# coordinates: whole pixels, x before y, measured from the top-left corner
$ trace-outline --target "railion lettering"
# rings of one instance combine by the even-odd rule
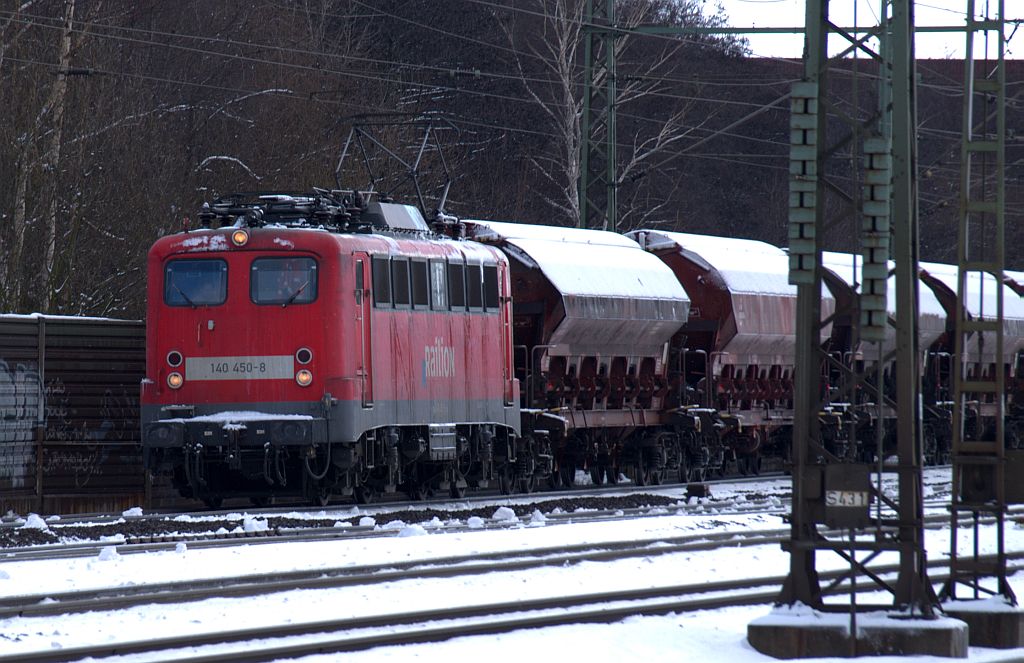
[[[455,376],[455,354],[453,346],[444,345],[444,340],[440,337],[436,337],[433,345],[425,345],[424,354],[423,374],[425,378],[451,378]]]

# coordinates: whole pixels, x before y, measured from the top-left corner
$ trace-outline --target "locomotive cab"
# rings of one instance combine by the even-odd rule
[[[227,227],[180,233],[157,241],[149,253],[147,376],[142,389],[142,436],[148,469],[169,474],[179,492],[217,507],[225,497],[247,497],[260,504],[275,496],[298,496],[323,505],[334,493],[366,501],[374,494],[402,489],[419,498],[438,488],[460,494],[468,485],[484,486],[495,477],[495,466],[511,456],[503,449],[519,430],[518,387],[512,375],[507,264],[497,250],[430,234],[415,208],[383,204],[368,205],[367,223],[356,223],[342,204],[328,208],[336,213],[334,223],[313,225],[295,216],[297,208],[311,216],[324,201],[266,195],[243,207],[235,199],[226,204]]]
[[[332,323],[322,324],[328,303],[338,297],[338,257],[314,244],[297,252],[287,231],[262,229],[200,230],[159,240],[150,253],[147,378],[143,385],[143,440],[151,470],[169,462],[176,467],[174,481],[183,492],[216,505],[226,493],[271,494],[268,474],[278,486],[301,483],[303,477],[288,457],[301,448],[310,449],[302,465],[325,464],[328,459],[311,457],[329,441],[328,424],[333,397],[323,383],[332,368],[323,345]],[[180,455],[192,462],[177,464]]]

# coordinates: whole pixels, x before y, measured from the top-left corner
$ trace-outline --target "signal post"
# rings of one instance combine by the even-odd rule
[[[837,28],[828,19],[829,0],[807,0],[804,77],[792,91],[790,179],[790,282],[798,286],[796,400],[793,439],[793,499],[790,540],[784,545],[790,553],[790,571],[773,613],[748,625],[748,638],[754,649],[779,658],[903,654],[967,657],[968,632],[965,622],[943,617],[927,573],[922,496],[922,430],[919,409],[920,378],[918,344],[918,253],[914,25],[912,0],[894,0],[884,3],[880,25],[857,35]],[[862,364],[826,358],[818,341],[821,327],[822,251],[828,233],[841,233],[844,217],[858,225],[844,236],[859,236],[862,272],[858,310],[860,340],[878,348],[874,384]],[[877,440],[873,463],[851,455],[839,459],[824,447],[821,428],[829,398],[823,392],[821,366],[840,371],[851,390],[871,394],[878,407]],[[828,36],[849,45],[836,59],[857,51],[877,62],[881,81],[877,108],[862,113],[846,110],[829,97]],[[849,567],[839,578],[824,587],[817,570],[817,554],[837,554]],[[896,448],[884,447],[882,406],[893,408],[896,414]],[[892,604],[859,604],[856,594],[866,586],[890,593]],[[836,155],[845,152],[860,155],[853,179],[854,188],[843,185],[843,168]],[[894,578],[871,569],[872,561],[897,554],[898,570]],[[882,367],[893,366],[896,384],[894,399],[883,392]],[[890,316],[887,300],[890,259],[895,267],[895,315]],[[895,329],[895,357],[883,357],[881,349],[888,325]],[[880,53],[866,47],[870,36],[878,36]]]

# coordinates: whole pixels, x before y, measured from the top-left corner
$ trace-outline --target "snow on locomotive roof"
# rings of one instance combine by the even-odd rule
[[[762,241],[665,231],[639,230],[628,233],[631,238],[643,237],[644,245],[647,249],[669,248],[676,247],[688,253],[689,258],[716,270],[720,273],[730,291],[737,293],[786,295],[796,297],[797,287],[788,283],[789,262],[787,253],[779,248]]]
[[[562,295],[591,297],[619,297],[640,300],[673,300],[689,303],[689,297],[671,271],[656,257],[642,250],[636,242],[626,237],[605,231],[473,220],[465,222],[473,227],[472,239],[503,239],[510,248],[509,253],[527,264],[535,264]],[[682,319],[687,316],[684,309]]]

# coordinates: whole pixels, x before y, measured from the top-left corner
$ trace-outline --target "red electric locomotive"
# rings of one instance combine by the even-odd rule
[[[300,495],[324,504],[332,494],[351,495],[361,501],[399,488],[418,498],[435,489],[461,495],[466,487],[508,477],[509,449],[519,429],[518,384],[513,375],[508,262],[497,248],[433,235],[415,207],[361,199],[359,194],[315,190],[312,194],[234,196],[203,208],[203,229],[162,237],[149,252],[148,279],[147,377],[142,390],[143,443],[150,470],[170,472],[181,493],[217,506],[225,496],[246,496],[259,503],[274,495]]]

